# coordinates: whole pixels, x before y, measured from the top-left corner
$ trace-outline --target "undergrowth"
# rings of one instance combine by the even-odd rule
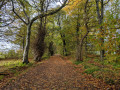
[[[73,63],[77,65],[78,65],[83,62],[81,61],[74,61]]]
[[[101,69],[97,67],[91,67],[86,69],[85,69],[84,73],[91,74],[92,74],[96,71],[99,71]]]
[[[94,58],[96,59],[92,58],[87,58],[89,59],[86,59],[82,62],[74,61],[73,63],[77,65],[80,64],[84,67],[84,72],[83,73],[91,74],[93,77],[101,79],[108,84],[113,85],[119,84],[120,86],[120,64],[115,62],[108,62],[107,60],[103,61],[100,61],[99,58]]]
[[[4,75],[1,75],[0,78],[1,81],[4,77]]]

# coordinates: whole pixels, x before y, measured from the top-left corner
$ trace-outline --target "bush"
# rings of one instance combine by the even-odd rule
[[[90,74],[94,75],[92,74],[96,71],[99,71],[101,69],[95,66],[90,68],[89,68],[84,71],[84,73]]]
[[[0,58],[5,59],[21,59],[22,57],[22,52],[23,54],[22,50],[14,51],[16,50],[9,50],[8,52],[2,53],[0,55],[1,55]]]
[[[78,65],[83,62],[81,61],[74,61],[73,63],[77,65]]]
[[[86,69],[90,68],[90,66],[88,65],[84,65],[85,70]]]

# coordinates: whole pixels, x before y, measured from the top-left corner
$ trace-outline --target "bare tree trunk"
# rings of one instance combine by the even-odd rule
[[[23,63],[27,63],[25,64],[29,63],[28,58],[29,49],[30,43],[30,39],[31,31],[31,27],[32,23],[30,23],[27,28],[27,32],[26,43],[25,49],[23,55]]]
[[[24,52],[25,42],[25,29],[24,31],[23,41],[23,45],[22,48]]]
[[[24,38],[26,37],[23,37],[23,43],[22,48],[24,52],[24,46],[25,42],[24,44],[25,40]]]

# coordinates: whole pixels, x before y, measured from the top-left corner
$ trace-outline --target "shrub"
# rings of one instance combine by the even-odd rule
[[[89,68],[84,71],[84,73],[91,74],[93,75],[93,72],[98,71],[101,69],[95,66],[90,68]]]
[[[83,62],[81,61],[74,61],[73,63],[77,65],[78,65]]]
[[[86,69],[90,68],[90,66],[88,65],[84,65],[85,70]]]

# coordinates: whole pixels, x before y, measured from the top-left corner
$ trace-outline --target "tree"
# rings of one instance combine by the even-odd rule
[[[85,44],[85,40],[87,37],[89,33],[93,27],[94,26],[90,23],[93,23],[95,20],[91,17],[95,16],[93,14],[94,8],[93,10],[93,1],[89,1],[87,0],[83,1],[77,0],[79,1],[74,2],[73,7],[67,7],[69,8],[68,11],[70,8],[70,13],[71,17],[75,20],[72,20],[72,22],[75,27],[74,27],[76,31],[75,38],[76,36],[76,60],[79,61],[83,61],[83,45]],[[92,9],[93,11],[91,11]]]
[[[109,1],[106,3],[104,3],[104,0],[95,0],[96,2],[96,4],[97,16],[100,27],[99,29],[100,29],[101,36],[100,40],[101,44],[100,56],[100,60],[103,61],[104,59],[105,50],[103,49],[104,45],[104,32],[102,24],[103,23],[104,13],[104,5],[106,4],[111,0],[107,0]],[[99,3],[100,1],[100,5],[99,7]]]
[[[87,0],[86,0],[84,8],[85,17],[84,18],[86,31],[85,35],[81,38],[80,43],[78,43],[78,47],[77,50],[78,50],[77,54],[78,52],[77,57],[77,61],[83,61],[83,57],[82,53],[84,40],[87,36],[89,33],[89,28],[88,23],[89,19],[88,16],[88,12],[89,8],[87,11],[89,1]],[[79,28],[78,25],[80,23],[77,23],[77,27]],[[78,29],[77,30],[78,32]]]
[[[26,44],[23,56],[23,63],[29,63],[28,59],[28,55],[30,43],[30,42],[31,28],[33,23],[40,18],[42,19],[42,18],[47,16],[52,15],[55,13],[56,13],[62,9],[66,4],[68,0],[65,0],[61,7],[58,8],[58,9],[45,13],[43,13],[39,14],[31,19],[30,18],[25,11],[25,6],[23,2],[21,0],[20,3],[22,5],[24,14],[26,15],[27,19],[27,21],[23,20],[25,19],[22,19],[21,15],[20,17],[19,15],[15,10],[14,2],[15,1],[11,0],[12,2],[13,11],[18,18],[20,18],[20,21],[21,19],[24,23],[25,24],[27,25],[27,31]]]

